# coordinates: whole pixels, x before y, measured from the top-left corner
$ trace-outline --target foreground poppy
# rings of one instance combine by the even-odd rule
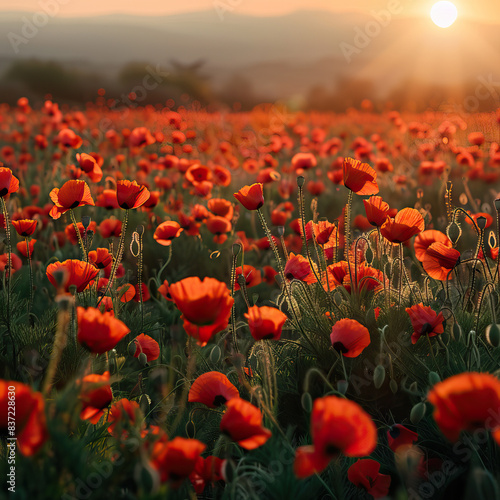
[[[245,186],[238,191],[239,192],[234,193],[234,197],[248,210],[256,210],[263,206],[264,202],[263,193],[263,186],[260,182],[249,186]]]
[[[222,418],[220,424],[220,428],[223,433],[227,435],[241,447],[250,450],[257,448],[265,444],[271,436],[271,432],[262,426],[262,415],[260,410],[250,403],[238,397],[228,400],[226,404],[227,409]]]
[[[4,197],[9,194],[15,192],[19,190],[19,180],[13,175],[12,170],[6,167],[2,167],[0,163],[0,197]]]
[[[451,279],[452,271],[458,264],[460,261],[460,253],[459,251],[440,242],[434,242],[426,250],[422,262],[422,266],[426,272],[430,277],[441,281],[445,281]]]
[[[375,498],[380,498],[386,496],[388,493],[391,482],[391,476],[382,474],[379,473],[380,465],[377,461],[370,459],[361,459],[348,468],[348,480],[356,486],[366,491],[367,493]]]
[[[110,374],[107,370],[103,375],[91,374],[84,377],[81,381],[81,386],[79,398],[82,403],[82,409],[80,415],[81,419],[90,421],[93,425],[97,424],[104,413],[104,409],[108,407],[111,402],[113,397],[110,384]]]
[[[418,439],[418,434],[412,431],[404,426],[400,424],[394,424],[387,432],[387,437],[389,448],[394,452],[402,451],[406,450],[414,444]]]
[[[274,307],[262,306],[260,307],[254,306],[249,308],[247,313],[243,314],[247,319],[250,332],[255,340],[260,340],[269,339],[278,340],[281,336],[282,328],[287,318],[286,314]]]
[[[229,400],[239,396],[239,391],[229,380],[223,373],[212,371],[200,375],[193,383],[190,389],[188,397],[188,401],[201,403],[211,408],[215,408],[224,405]]]
[[[315,400],[311,417],[311,433],[313,442],[313,446],[302,446],[297,449],[294,465],[294,473],[299,478],[305,478],[325,469],[331,460],[337,457],[339,453],[352,457],[360,457],[370,455],[377,445],[377,429],[370,416],[355,402],[334,396],[327,396]]]
[[[387,217],[389,211],[389,207],[388,203],[384,202],[380,196],[372,196],[367,200],[363,200],[364,206],[365,206],[366,216],[370,224],[377,227],[381,227],[384,223]]]
[[[171,245],[173,239],[179,236],[183,230],[177,222],[173,221],[167,221],[160,224],[156,229],[153,236],[156,241],[163,246],[167,246]]]
[[[357,357],[370,343],[370,335],[368,329],[355,320],[344,318],[334,324],[330,337],[333,348],[346,357]]]
[[[435,336],[444,332],[444,328],[443,324],[444,320],[442,313],[438,314],[428,306],[425,306],[421,303],[405,309],[409,316],[414,330],[411,339],[412,344],[415,344],[421,336],[426,335],[429,337]]]
[[[448,236],[440,231],[432,229],[424,231],[416,236],[414,242],[415,257],[421,262],[424,260],[428,248],[434,243],[438,242],[450,248],[452,247],[452,243]]]
[[[62,285],[66,293],[69,293],[69,287],[72,285],[76,286],[77,293],[81,292],[99,275],[99,270],[94,266],[86,262],[74,259],[69,259],[62,262],[57,262],[47,265],[46,274],[50,282],[57,288],[60,286],[56,277],[57,273],[62,273],[63,278]]]
[[[89,205],[94,206],[94,201],[91,195],[90,189],[86,182],[82,180],[70,180],[65,182],[61,188],[53,188],[49,195],[54,205],[50,211],[50,216],[54,219],[58,219],[66,212],[71,209],[81,206]]]
[[[345,158],[343,162],[343,180],[346,187],[358,195],[372,195],[379,192],[379,188],[376,181],[377,175],[376,171],[366,163],[362,163],[358,160],[351,158]]]
[[[140,207],[150,198],[150,193],[146,186],[141,186],[136,181],[120,180],[117,183],[117,196],[118,206],[123,209],[135,209]]]
[[[49,437],[46,425],[45,408],[45,403],[41,393],[32,391],[30,387],[17,381],[12,381],[0,380],[0,435],[4,436],[17,438],[16,445],[22,455],[29,456],[34,455],[43,445]],[[15,426],[13,431],[12,420],[8,418],[9,414],[15,418]],[[13,411],[8,411],[13,408]]]
[[[116,318],[112,312],[101,313],[98,309],[90,307],[86,309],[82,307],[77,307],[77,313],[78,329],[77,338],[80,343],[94,353],[102,354],[114,348],[121,339],[131,331],[123,322]]]
[[[388,217],[381,227],[381,234],[389,241],[393,243],[403,243],[424,230],[425,225],[423,216],[417,210],[410,208],[404,208],[396,214],[395,218]]]
[[[226,284],[212,278],[206,278],[202,281],[199,277],[189,277],[170,285],[169,292],[177,307],[181,311],[186,333],[196,339],[201,346],[205,345],[210,339],[214,335],[227,327],[231,310],[234,300],[231,296]]]
[[[22,219],[13,221],[11,222],[19,236],[26,237],[32,236],[37,226],[37,221],[30,219]]]

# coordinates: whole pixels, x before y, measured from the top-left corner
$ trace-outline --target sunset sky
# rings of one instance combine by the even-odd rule
[[[434,0],[352,0],[347,3],[336,0],[195,0],[186,0],[182,2],[174,2],[170,0],[144,0],[140,2],[124,2],[120,0],[1,0],[0,11],[17,11],[22,10],[35,12],[41,9],[41,5],[45,3],[56,3],[59,8],[59,16],[75,16],[117,13],[124,13],[144,15],[156,15],[208,10],[227,7],[230,12],[260,16],[280,15],[298,10],[325,10],[336,11],[355,10],[368,13],[386,8],[393,2],[403,8],[400,16],[428,16]],[[458,0],[454,2],[459,12],[459,17],[493,23],[500,22],[500,2],[495,2],[491,0],[477,0],[473,2],[464,0]]]

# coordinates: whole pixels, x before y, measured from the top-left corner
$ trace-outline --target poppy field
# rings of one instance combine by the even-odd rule
[[[500,254],[500,113],[421,113],[375,112],[368,102],[343,114],[291,111],[280,105],[262,104],[247,112],[211,110],[194,103],[138,106],[125,111],[113,109],[102,90],[96,100],[78,109],[47,100],[38,106],[21,97],[15,106],[0,105],[0,426],[2,430],[2,497],[62,499],[355,499],[500,498]]]

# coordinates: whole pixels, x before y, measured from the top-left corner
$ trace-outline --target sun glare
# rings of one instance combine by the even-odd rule
[[[432,20],[438,27],[445,28],[449,27],[456,21],[458,14],[457,8],[452,2],[448,1],[440,1],[435,3],[431,9],[430,15]]]

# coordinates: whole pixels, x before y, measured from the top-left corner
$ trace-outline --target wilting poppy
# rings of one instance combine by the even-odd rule
[[[438,314],[428,306],[425,306],[421,303],[405,309],[410,318],[414,331],[411,337],[412,344],[415,344],[422,335],[426,335],[432,337],[444,332],[443,322],[444,320],[442,313]]]
[[[126,398],[122,398],[114,403],[111,407],[108,416],[107,424],[110,424],[108,428],[108,432],[115,437],[121,436],[115,431],[117,427],[121,428],[130,426],[134,426],[137,422],[141,420],[141,413],[139,404]]]
[[[282,328],[287,318],[286,314],[274,307],[262,306],[260,307],[254,306],[249,308],[247,313],[243,314],[247,319],[251,335],[256,340],[270,339],[277,340],[281,337]]]
[[[210,371],[199,376],[193,383],[190,389],[188,397],[188,401],[201,403],[211,408],[215,408],[225,404],[231,399],[239,396],[239,391],[229,380],[225,374],[215,371]]]
[[[240,446],[247,450],[251,450],[262,446],[271,436],[271,432],[266,428],[262,427],[262,415],[260,410],[250,403],[238,397],[235,397],[226,403],[227,409],[222,418],[220,424],[220,428],[223,433],[227,435]]]
[[[179,236],[183,230],[177,222],[173,221],[167,221],[160,224],[156,229],[153,236],[156,241],[163,246],[167,246],[171,245],[173,239]]]
[[[157,360],[160,354],[160,350],[158,342],[151,337],[142,333],[138,335],[134,341],[136,348],[134,355],[137,359],[141,353],[145,354],[147,358],[147,362]]]
[[[393,243],[403,243],[413,236],[418,234],[424,230],[425,224],[423,216],[416,209],[408,208],[404,208],[396,214],[395,218],[388,217],[381,227],[381,234],[389,241]]]
[[[55,206],[50,211],[50,215],[53,219],[57,219],[61,217],[61,215],[71,209],[81,206],[89,205],[93,206],[94,202],[91,195],[90,189],[86,182],[82,180],[70,180],[65,182],[61,188],[53,188],[49,195]]]
[[[493,436],[500,446],[500,417],[498,413],[500,406],[500,380],[493,375],[486,373],[466,372],[451,377],[434,385],[428,395],[428,399],[435,407],[433,415],[438,426],[447,439],[454,442],[459,439],[461,431],[473,432],[479,429],[485,429],[493,431]]]
[[[82,409],[79,417],[84,420],[89,420],[92,424],[96,425],[104,413],[104,409],[108,407],[111,402],[113,397],[110,384],[110,374],[107,370],[103,375],[91,374],[84,377],[80,382],[81,385],[79,398],[82,403]]]
[[[366,216],[370,224],[374,226],[381,227],[386,220],[389,209],[389,204],[383,201],[382,197],[378,196],[372,196],[367,200],[363,200],[364,206],[365,206]]]
[[[180,437],[176,437],[168,442],[157,441],[153,446],[153,450],[151,454],[151,466],[159,472],[161,482],[172,481],[172,486],[175,488],[179,487],[186,478],[192,473],[201,454],[205,450],[206,445],[195,439],[188,439]]]
[[[72,285],[76,286],[77,293],[81,292],[99,275],[99,270],[93,265],[83,261],[74,259],[70,259],[62,262],[55,262],[47,266],[46,274],[50,282],[58,289],[59,285],[56,275],[59,271],[63,274],[62,285],[66,293],[69,293],[69,287]]]
[[[19,449],[20,453],[26,456],[32,456],[40,449],[49,437],[46,425],[45,408],[45,403],[42,394],[38,392],[34,392],[30,387],[17,381],[0,380],[0,435],[4,436],[17,438],[17,441],[9,441]],[[12,416],[15,416],[15,425],[13,430],[12,423]],[[14,410],[9,412],[9,408]],[[11,419],[7,418],[11,414]]]
[[[79,342],[90,350],[91,352],[101,354],[114,348],[120,340],[130,332],[129,328],[120,320],[114,317],[112,312],[101,313],[98,309],[90,307],[86,309],[82,307],[77,307],[77,313],[78,329],[77,338]]]
[[[378,193],[379,189],[376,181],[377,175],[376,171],[366,163],[362,163],[358,160],[351,158],[345,158],[343,162],[343,180],[346,187],[358,195],[370,195]]]
[[[146,186],[140,185],[135,181],[123,180],[119,180],[117,183],[117,196],[118,206],[123,209],[135,209],[140,207],[149,199],[150,193]]]
[[[301,479],[324,470],[331,460],[341,453],[350,457],[360,457],[370,455],[377,445],[377,429],[370,416],[355,402],[334,396],[327,396],[315,400],[311,417],[311,431],[313,446],[304,446],[297,449],[294,465],[295,475]]]
[[[206,278],[202,281],[197,277],[189,277],[169,286],[170,293],[177,307],[181,311],[185,329],[187,334],[197,339],[199,344],[205,345],[212,336],[227,327],[231,310],[234,300],[230,295],[228,288],[225,284],[213,278]]]
[[[242,187],[238,192],[234,193],[234,197],[248,210],[256,210],[263,206],[264,202],[263,191],[263,186],[260,182],[255,184],[249,185]]]
[[[195,467],[189,478],[197,495],[201,495],[208,483],[214,483],[223,480],[222,472],[222,468],[224,464],[224,460],[218,457],[212,456],[208,456],[206,459],[200,456],[197,460]]]
[[[422,263],[422,266],[429,276],[435,279],[443,281],[451,279],[452,271],[460,261],[460,252],[453,248],[447,246],[439,242],[431,244],[426,250]]]
[[[12,170],[6,167],[0,166],[0,197],[4,197],[8,194],[18,191],[19,187],[19,180],[13,175]]]
[[[387,432],[387,438],[389,447],[392,451],[396,453],[399,451],[407,449],[413,445],[418,439],[418,434],[411,430],[400,424],[394,424]]]
[[[346,318],[338,321],[334,325],[330,337],[333,348],[346,357],[357,357],[370,343],[370,335],[368,329],[355,320]]]
[[[26,237],[32,236],[37,226],[37,221],[30,219],[21,219],[19,220],[11,221],[14,227],[19,236]]]
[[[366,491],[367,493],[375,498],[380,498],[386,496],[388,493],[391,482],[391,476],[382,474],[380,474],[380,463],[371,459],[364,459],[359,460],[349,467],[348,472],[348,480],[356,486]]]
[[[437,242],[441,243],[447,247],[452,248],[452,243],[448,236],[440,231],[432,229],[424,231],[416,236],[414,242],[415,257],[421,262],[423,261],[426,254],[427,250],[432,244]]]

